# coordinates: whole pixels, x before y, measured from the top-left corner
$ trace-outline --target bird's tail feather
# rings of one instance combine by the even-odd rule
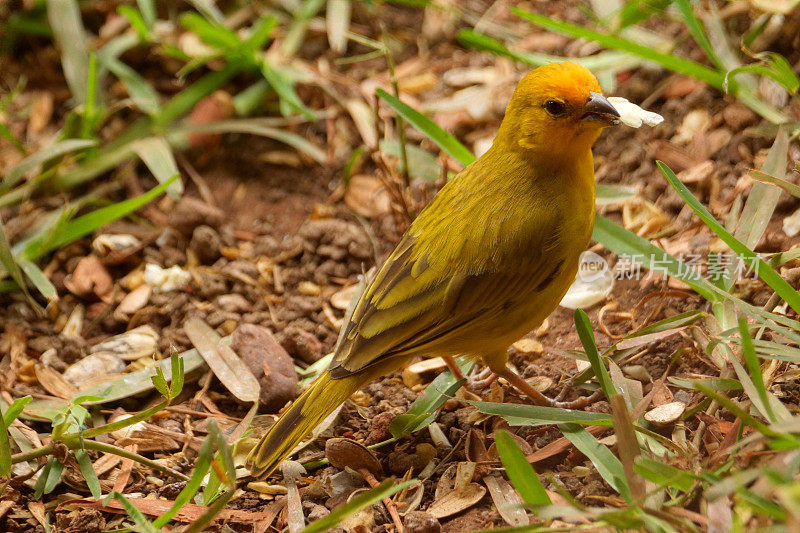
[[[330,372],[326,371],[314,381],[310,387],[289,407],[268,431],[248,456],[246,463],[255,477],[262,478],[270,474],[307,434],[368,380],[368,376],[356,374],[340,379],[332,379]]]

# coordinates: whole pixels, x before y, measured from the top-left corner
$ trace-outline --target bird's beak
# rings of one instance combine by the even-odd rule
[[[599,122],[605,126],[615,125],[619,123],[620,114],[602,94],[591,91],[589,99],[583,108],[583,113],[581,117],[582,121],[592,121]]]

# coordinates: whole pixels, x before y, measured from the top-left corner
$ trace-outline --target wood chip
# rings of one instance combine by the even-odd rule
[[[517,350],[522,353],[529,354],[529,353],[536,354],[542,354],[544,349],[542,343],[534,339],[528,338],[526,337],[515,342],[512,346]]]
[[[443,358],[437,357],[435,358],[425,359],[410,365],[403,370],[403,381],[406,386],[410,388],[423,383],[426,381],[423,376],[428,373],[439,372],[443,371],[447,366]]]
[[[669,425],[677,421],[685,411],[687,405],[682,402],[671,402],[659,406],[647,412],[644,416],[647,421],[660,426],[664,426]]]

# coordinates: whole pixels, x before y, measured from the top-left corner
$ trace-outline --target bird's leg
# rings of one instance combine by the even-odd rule
[[[536,405],[545,406],[553,406],[554,401],[548,398],[538,391],[518,374],[508,367],[507,366],[494,372],[504,379],[521,392],[530,398]]]
[[[442,359],[445,361],[446,365],[451,372],[455,376],[457,380],[467,379],[456,362],[454,356],[442,356]]]
[[[505,379],[513,386],[530,398],[536,405],[561,408],[566,409],[576,409],[584,407],[600,398],[603,393],[601,389],[589,396],[584,397],[568,402],[559,401],[548,398],[538,391],[518,374],[507,366],[499,371],[495,370],[496,374]]]
[[[463,373],[452,356],[442,356],[449,370],[453,373],[457,380],[466,379],[465,387],[472,392],[477,392],[483,390],[497,380],[499,376],[487,367],[476,375],[468,377]]]

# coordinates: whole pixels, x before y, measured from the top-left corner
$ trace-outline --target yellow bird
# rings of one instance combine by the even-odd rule
[[[361,295],[341,338],[330,367],[292,404],[252,450],[246,463],[257,478],[268,475],[316,425],[367,382],[403,367],[415,356],[444,356],[453,369],[452,356],[469,355],[482,360],[490,369],[529,396],[537,404],[554,405],[507,366],[507,347],[537,326],[554,310],[575,278],[581,254],[589,244],[594,222],[595,182],[591,148],[604,127],[618,123],[619,114],[602,94],[596,78],[583,66],[568,62],[543,65],[526,75],[516,87],[493,145],[485,154],[450,180],[413,222],[403,238]]]

